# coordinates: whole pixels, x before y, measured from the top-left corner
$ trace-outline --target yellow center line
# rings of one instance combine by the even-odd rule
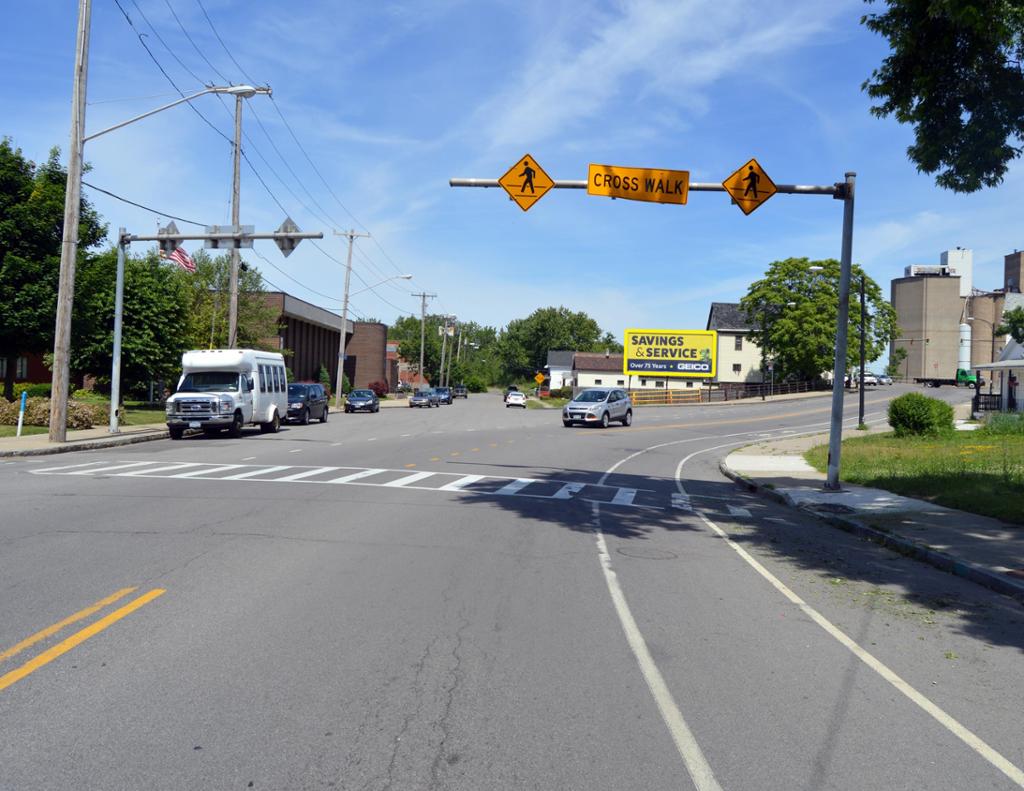
[[[62,620],[38,632],[0,653],[0,661],[4,661],[36,643],[56,633],[65,627],[89,616],[106,606],[137,590],[137,587],[126,587],[108,596]]]
[[[166,589],[153,589],[97,621],[79,631],[33,658],[20,667],[0,676],[0,692],[8,687],[71,650],[81,643],[100,632],[164,593]]]
[[[462,455],[461,454],[460,452],[451,452],[449,455],[453,457],[458,456]]]
[[[480,448],[472,448],[471,451],[474,452],[479,452]]]
[[[442,458],[436,456],[430,458],[430,461],[435,462],[442,460],[440,459]]]
[[[489,447],[490,447],[494,448],[498,446],[498,443],[489,443]]]
[[[410,463],[403,465],[407,468],[413,468],[417,466],[415,463]]]

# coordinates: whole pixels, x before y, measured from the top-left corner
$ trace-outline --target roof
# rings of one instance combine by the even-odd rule
[[[710,310],[706,330],[730,330],[749,331],[757,329],[757,322],[750,322],[741,308],[739,303],[730,303],[712,302]]]
[[[1009,359],[996,362],[984,364],[976,364],[972,366],[972,370],[987,370],[991,371],[1012,370],[1024,370],[1024,359]]]
[[[549,350],[547,358],[547,368],[556,367],[571,369],[573,366],[574,357],[576,353],[574,351],[554,350]]]
[[[607,372],[622,372],[623,368],[623,354],[587,353],[581,353],[577,352],[574,357],[573,369],[578,370]]]

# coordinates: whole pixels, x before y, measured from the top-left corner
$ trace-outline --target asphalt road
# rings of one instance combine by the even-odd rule
[[[1009,600],[741,491],[716,471],[719,458],[752,440],[827,427],[829,399],[639,410],[633,427],[563,429],[557,411],[507,410],[490,394],[433,410],[393,409],[232,439],[191,438],[0,464],[0,789],[700,789],[1003,789],[1023,787],[1024,612]],[[868,393],[868,420],[879,420],[897,387]],[[944,388],[937,395],[962,400],[968,393]]]

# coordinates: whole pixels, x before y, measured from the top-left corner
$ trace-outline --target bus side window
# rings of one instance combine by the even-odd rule
[[[257,384],[257,389],[261,392],[266,392],[267,388],[267,382],[266,367],[261,364],[258,366],[259,372],[259,376]]]
[[[281,384],[281,374],[279,366],[273,366],[274,380],[274,388],[275,392],[281,392],[282,389]]]

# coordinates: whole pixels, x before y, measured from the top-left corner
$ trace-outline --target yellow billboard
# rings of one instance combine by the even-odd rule
[[[638,375],[659,377],[714,378],[716,373],[717,331],[693,330],[626,329],[624,343],[624,374],[629,375]]]

